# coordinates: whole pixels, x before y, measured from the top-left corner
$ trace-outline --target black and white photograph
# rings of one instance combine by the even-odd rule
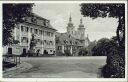
[[[87,1],[83,2],[78,2],[80,1],[74,2],[60,2],[54,1],[56,2],[31,2],[27,3],[23,2],[24,3],[2,3],[2,61],[2,78],[26,78],[24,79],[31,78],[68,78],[66,79],[73,78],[120,78],[124,79],[127,77],[126,68],[126,48],[127,40],[126,15],[128,11],[126,9],[126,3],[122,2],[113,2],[105,3],[107,2],[99,3],[87,3]]]

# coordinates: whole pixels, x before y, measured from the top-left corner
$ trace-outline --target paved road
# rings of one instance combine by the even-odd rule
[[[91,58],[89,57],[45,57],[41,58],[38,57],[34,58],[22,58],[22,61],[24,61],[33,65],[33,66],[34,67],[29,70],[25,71],[18,75],[12,77],[17,78],[21,78],[19,77],[26,78],[91,78],[96,77],[98,76],[97,72],[98,74],[98,68],[105,64],[106,58],[104,57],[100,57],[102,58],[94,57],[96,58],[92,57]]]

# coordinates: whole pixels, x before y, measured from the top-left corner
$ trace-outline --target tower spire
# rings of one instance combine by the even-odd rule
[[[83,28],[84,27],[82,18],[81,16],[79,27],[81,28],[82,27]]]
[[[70,23],[72,21],[71,14],[70,12],[70,16],[69,21]]]
[[[80,21],[81,25],[83,23],[82,19],[81,17]]]

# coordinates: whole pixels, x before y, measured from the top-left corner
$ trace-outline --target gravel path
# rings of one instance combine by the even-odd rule
[[[106,57],[45,57],[41,58],[37,57],[35,58],[22,58],[22,61],[29,63],[33,65],[33,66],[34,67],[29,70],[25,71],[21,73],[20,74],[20,75],[13,76],[14,78],[18,78],[22,77],[27,78],[94,78],[98,76],[98,68],[99,68],[104,65],[105,65],[106,59]]]

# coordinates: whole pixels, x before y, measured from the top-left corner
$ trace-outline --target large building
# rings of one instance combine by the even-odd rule
[[[72,24],[72,20],[71,16],[70,16],[68,24],[66,28],[67,28],[67,32],[65,33],[57,33],[56,36],[56,52],[59,53],[61,52],[64,53],[64,51],[68,50],[73,55],[78,55],[75,53],[79,51],[79,49],[80,49],[88,46],[90,42],[89,37],[88,39],[88,34],[86,37],[85,33],[85,29],[84,26],[82,22],[82,19],[80,19],[80,23],[78,28],[77,29],[76,31],[75,28],[75,27],[73,23]]]
[[[27,53],[30,47],[30,44],[32,37],[33,34],[36,41],[36,45],[34,49],[36,51],[34,52],[39,51],[39,53],[43,54],[45,50],[46,52],[47,50],[48,54],[52,54],[55,50],[55,35],[56,29],[53,28],[50,24],[50,20],[48,20],[37,15],[33,13],[31,16],[27,17],[24,18],[25,22],[21,22],[23,23],[19,22],[19,23],[15,25],[14,31],[13,29],[14,40],[19,42],[18,44],[8,45],[9,46],[4,46],[4,51],[3,49],[4,54],[9,53],[15,54],[19,55],[23,53]]]
[[[85,34],[85,31],[86,29],[83,24],[82,18],[80,19],[80,23],[76,31],[75,28],[75,27],[73,23],[72,24],[72,19],[70,15],[68,26],[67,24],[67,34],[69,34],[76,39],[80,40],[80,42],[81,40],[83,44],[84,42],[83,46],[86,47],[88,46],[90,42],[88,36],[88,34]]]

